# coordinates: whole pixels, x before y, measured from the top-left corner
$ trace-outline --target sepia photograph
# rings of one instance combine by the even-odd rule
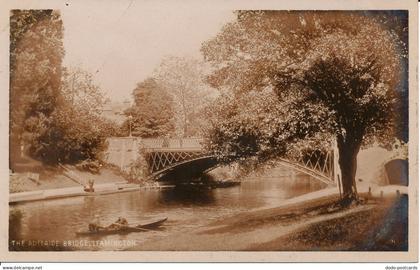
[[[9,180],[2,181],[4,223],[0,234],[5,246],[1,254],[18,261],[27,258],[47,261],[53,253],[70,260],[100,260],[121,260],[125,255],[136,261],[148,260],[144,252],[168,252],[165,258],[154,255],[153,261],[171,261],[171,254],[193,254],[189,257],[173,257],[177,260],[226,261],[302,261],[315,260],[338,261],[418,261],[418,180],[417,71],[417,1],[364,1],[343,3],[338,1],[303,2],[294,8],[284,2],[246,5],[239,2],[205,1],[140,1],[60,1],[13,5],[2,13],[2,22],[9,24],[2,33],[9,42],[9,49],[2,60],[9,63],[1,73],[7,82],[4,96],[7,110],[2,107],[6,148],[2,160]]]

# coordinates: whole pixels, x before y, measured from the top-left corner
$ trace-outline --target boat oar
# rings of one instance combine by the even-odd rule
[[[126,225],[129,227],[138,229],[144,231],[155,231],[153,230],[144,228],[138,227],[140,225]]]
[[[141,230],[144,231],[154,231],[156,230],[147,229],[139,227],[136,227],[136,228]]]

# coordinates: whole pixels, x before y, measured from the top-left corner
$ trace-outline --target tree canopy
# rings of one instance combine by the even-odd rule
[[[357,154],[362,144],[374,140],[381,142],[386,138],[394,135],[398,92],[402,91],[405,72],[404,63],[407,53],[407,41],[403,32],[407,30],[403,20],[393,14],[372,12],[304,11],[237,11],[237,20],[226,25],[216,37],[203,45],[202,49],[205,59],[212,64],[214,71],[208,79],[209,83],[227,94],[230,111],[224,106],[216,105],[217,109],[208,140],[211,149],[218,153],[221,160],[245,159],[262,161],[285,155],[303,141],[313,140],[321,142],[336,140],[338,144],[343,183],[346,197],[354,197],[355,191],[354,180]],[[262,106],[257,105],[256,113],[243,113],[253,108],[248,102],[244,104],[242,100],[258,101],[257,96],[263,99]],[[267,92],[269,101],[264,101]]]
[[[62,99],[60,91],[61,85],[61,64],[64,53],[62,41],[63,29],[60,13],[50,10],[12,10],[10,21],[10,129],[11,161],[19,158],[21,145],[27,145],[30,152],[37,156],[38,147],[34,144],[49,144],[43,140],[43,135],[51,124],[51,116]]]
[[[64,68],[62,75],[62,84],[61,91],[63,98],[63,102],[56,109],[52,115],[52,123],[45,135],[45,141],[48,141],[48,145],[41,148],[42,154],[45,158],[53,163],[58,161],[64,163],[75,163],[85,160],[100,160],[102,157],[102,153],[106,146],[106,139],[112,131],[110,124],[100,115],[105,99],[104,95],[101,90],[93,81],[91,75],[87,72],[77,68]]]
[[[105,139],[109,125],[98,115],[104,100],[102,92],[93,82],[91,75],[82,70],[66,69],[62,67],[62,60],[64,56],[63,40],[63,27],[59,11],[49,10],[13,10],[10,19],[10,146],[10,159],[12,167],[14,162],[18,161],[23,153],[48,164],[67,163],[76,163],[83,160],[99,159],[105,144]]]
[[[200,135],[202,126],[206,124],[206,120],[202,115],[203,110],[213,99],[217,94],[216,90],[208,86],[205,82],[205,65],[196,59],[190,58],[169,56],[163,59],[160,65],[155,71],[155,77],[157,82],[162,85],[171,96],[173,101],[175,128],[175,134],[181,137]]]
[[[157,137],[171,135],[174,131],[173,106],[172,97],[166,92],[163,86],[157,83],[155,79],[149,78],[137,84],[137,86],[133,91],[134,105],[125,111],[125,114],[129,117],[123,125],[123,129],[127,131],[129,130],[131,126],[132,135],[143,137]]]

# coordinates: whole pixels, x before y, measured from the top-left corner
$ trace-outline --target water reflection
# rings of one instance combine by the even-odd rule
[[[199,187],[194,187],[182,186],[160,192],[159,201],[160,204],[169,205],[176,205],[185,206],[198,205],[196,206],[202,205],[215,204],[215,199],[213,190],[207,188]]]
[[[212,220],[228,214],[237,213],[263,207],[279,206],[285,199],[323,188],[319,182],[303,175],[294,179],[290,177],[263,179],[252,179],[244,182],[239,186],[220,189],[190,188],[185,187],[166,190],[145,190],[136,192],[113,194],[101,196],[68,198],[58,200],[42,201],[10,206],[9,231],[10,240],[47,240],[51,241],[82,240],[97,241],[95,240],[118,241],[135,240],[137,244],[155,237],[203,226]],[[74,235],[76,231],[84,230],[95,215],[99,216],[103,225],[112,223],[120,216],[126,217],[130,224],[137,224],[160,217],[169,217],[162,230],[150,232],[132,233],[125,235],[110,235],[98,237],[82,237]],[[111,246],[94,246],[60,247],[60,249],[93,250],[115,250],[127,248],[126,246]],[[13,251],[23,249],[14,247]],[[26,248],[30,250],[35,248]]]
[[[9,236],[10,236],[14,239],[15,239],[19,240],[22,233],[22,211],[18,209],[11,209],[9,215],[9,224],[11,224],[11,226],[9,226]]]

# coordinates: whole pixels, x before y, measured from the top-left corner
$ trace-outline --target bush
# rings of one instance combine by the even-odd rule
[[[97,160],[93,160],[89,159],[90,160],[85,160],[75,166],[80,170],[82,170],[90,172],[94,174],[99,174],[100,170],[102,166],[101,162]]]

